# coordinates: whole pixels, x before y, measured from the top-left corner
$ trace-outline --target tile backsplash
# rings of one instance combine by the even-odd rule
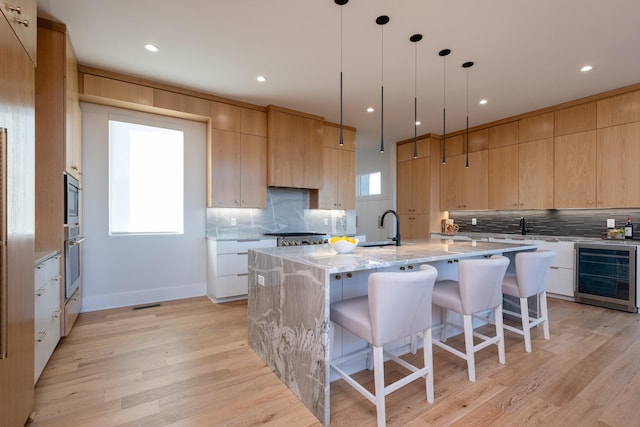
[[[530,234],[564,236],[579,236],[597,238],[606,237],[607,219],[615,219],[616,228],[622,228],[626,222],[626,217],[631,217],[631,221],[634,225],[633,235],[635,239],[640,239],[640,209],[612,209],[608,210],[602,209],[595,210],[587,209],[584,210],[538,210],[516,211],[451,211],[449,215],[460,227],[460,232],[513,233],[520,233],[519,219],[524,217]],[[476,219],[477,225],[472,225],[472,218]]]
[[[356,234],[356,219],[355,210],[331,210],[309,209],[309,190],[277,187],[269,187],[267,194],[267,207],[262,209],[240,208],[208,208],[206,213],[207,229],[207,237],[214,238],[240,238],[246,236],[252,237],[268,232],[317,232],[336,235],[349,234]]]

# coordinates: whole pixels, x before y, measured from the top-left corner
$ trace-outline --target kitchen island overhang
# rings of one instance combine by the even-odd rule
[[[428,263],[436,266],[441,273],[451,279],[451,273],[455,268],[455,260],[501,254],[509,255],[519,251],[536,250],[536,245],[469,241],[456,241],[444,239],[428,239],[408,242],[400,246],[389,246],[377,248],[357,248],[350,254],[338,254],[328,245],[272,248],[249,250],[248,327],[248,344],[274,372],[324,425],[330,425],[330,319],[329,314],[330,302],[343,299],[342,283],[338,287],[334,279],[344,274],[358,274],[361,289],[366,286],[366,278],[371,272],[396,269]]]

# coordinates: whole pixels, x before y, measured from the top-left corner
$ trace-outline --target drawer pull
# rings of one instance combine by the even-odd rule
[[[47,291],[47,286],[40,288],[36,293],[37,296],[41,296],[45,294]]]
[[[45,338],[47,334],[47,331],[41,331],[38,336],[35,340],[35,341],[40,342],[42,342]]]
[[[59,318],[61,313],[63,312],[60,310],[56,310],[52,316],[54,318]]]
[[[559,268],[560,267],[550,266],[550,269],[558,270]]]
[[[45,267],[45,265],[43,262],[42,264],[38,264],[36,267],[36,269],[40,270],[41,269]]]
[[[242,255],[248,255],[248,252],[239,252],[241,253],[239,253],[235,254],[239,256]]]
[[[239,277],[244,276],[248,276],[248,273],[240,273],[236,275]]]
[[[403,265],[402,267],[401,265],[400,270],[404,271],[406,269]]]
[[[22,13],[22,9],[20,6],[14,5],[7,5],[9,11],[14,12],[18,14],[20,14]]]
[[[55,281],[59,281],[62,277],[60,273],[59,273],[52,279]]]
[[[409,265],[408,268],[409,269],[411,270],[415,267],[413,265]]]
[[[348,273],[346,274],[347,278],[352,278],[352,273]]]
[[[21,25],[22,25],[27,28],[29,27],[29,21],[25,19],[17,19],[16,22]]]

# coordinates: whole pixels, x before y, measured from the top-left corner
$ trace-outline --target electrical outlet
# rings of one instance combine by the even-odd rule
[[[257,279],[258,285],[263,286],[265,285],[264,276],[260,275],[257,275]]]
[[[607,228],[615,228],[615,219],[607,219]]]
[[[472,218],[471,224],[474,226],[477,225],[477,220],[476,218]]]
[[[236,218],[232,218],[230,219],[231,225],[232,226],[236,226],[237,224]]]

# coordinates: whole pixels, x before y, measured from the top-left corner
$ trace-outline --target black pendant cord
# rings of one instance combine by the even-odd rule
[[[340,8],[340,116],[339,139],[339,145],[343,146],[344,142],[343,137],[343,70],[343,27],[342,8]],[[348,3],[349,0],[334,0],[337,5],[342,6]]]
[[[422,34],[415,34],[410,37],[411,42],[415,43],[414,56],[414,130],[413,153],[413,158],[416,159],[418,158],[417,147],[417,44],[422,38]]]
[[[384,88],[385,87],[381,86],[381,130],[380,149],[380,153],[384,153]]]
[[[446,164],[446,56],[451,53],[451,49],[444,49],[439,52],[439,56],[443,57],[443,135],[442,158],[442,164]]]
[[[376,24],[381,25],[381,103],[380,110],[381,108],[380,122],[380,153],[384,153],[384,87],[384,25],[388,23],[390,19],[387,15],[382,15],[376,18]]]
[[[461,66],[466,69],[466,128],[466,163],[464,167],[469,168],[469,111],[468,113],[469,105],[469,69],[474,63],[470,61],[465,63]]]

